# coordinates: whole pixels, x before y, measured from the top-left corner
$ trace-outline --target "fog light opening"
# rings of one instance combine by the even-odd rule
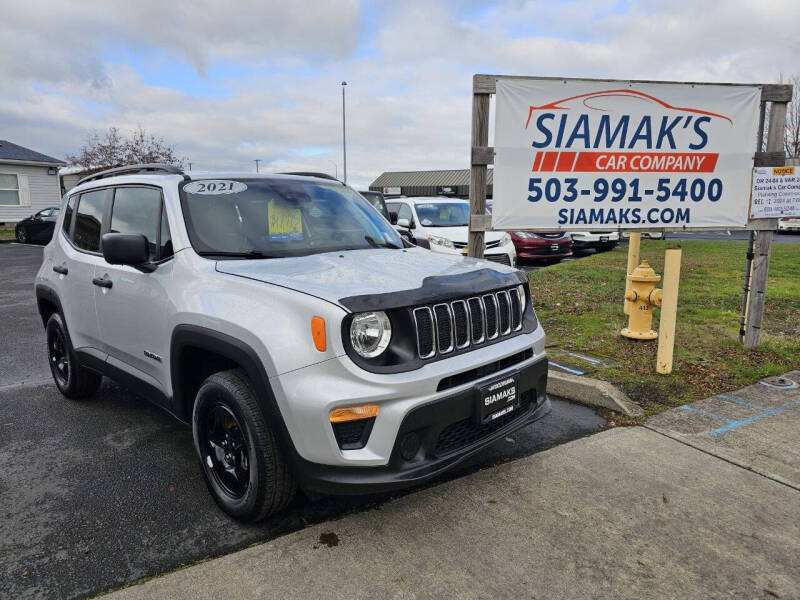
[[[405,434],[401,440],[400,445],[400,452],[403,459],[410,462],[418,453],[421,443],[419,435],[415,432],[410,432],[412,433]]]

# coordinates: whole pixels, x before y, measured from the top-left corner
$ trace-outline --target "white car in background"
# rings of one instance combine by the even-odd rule
[[[444,197],[406,197],[387,201],[392,224],[401,232],[408,231],[413,237],[427,240],[432,251],[450,254],[459,254],[466,255],[468,234],[469,205],[468,201]],[[486,231],[484,237],[484,259],[510,266],[516,266],[516,251],[510,235],[504,232]]]
[[[615,231],[601,232],[577,231],[571,231],[570,234],[573,244],[573,252],[579,252],[593,249],[598,252],[607,251],[613,249],[618,243],[620,239],[620,233]]]
[[[641,239],[665,239],[665,235],[664,232],[658,231],[640,231]],[[622,239],[629,239],[631,231],[625,231],[622,235]]]
[[[800,217],[783,217],[779,219],[777,229],[778,233],[795,231],[793,232],[800,232]]]

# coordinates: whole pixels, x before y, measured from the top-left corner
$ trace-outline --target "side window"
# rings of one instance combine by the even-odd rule
[[[138,234],[143,234],[147,239],[150,252],[149,260],[157,260],[158,252],[158,237],[160,225],[161,207],[161,193],[158,189],[141,187],[120,187],[115,190],[109,233]]]
[[[414,221],[413,215],[410,207],[404,203],[400,203],[398,210],[398,219],[408,219],[409,223],[413,223]]]
[[[173,255],[173,248],[168,220],[165,208],[162,202],[161,223],[158,260],[163,260]]]
[[[73,241],[77,247],[87,251],[100,252],[100,239],[103,220],[111,194],[111,189],[103,189],[81,194],[78,205],[73,235]]]
[[[68,200],[66,205],[64,218],[62,227],[65,234],[69,237],[72,221],[74,207],[78,196],[72,195]]]

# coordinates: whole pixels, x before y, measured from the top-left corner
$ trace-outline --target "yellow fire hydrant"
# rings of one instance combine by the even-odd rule
[[[628,327],[621,329],[621,335],[629,338],[645,340],[651,340],[658,338],[658,333],[652,329],[652,322],[653,316],[652,307],[661,305],[662,297],[662,290],[653,285],[661,279],[650,266],[647,261],[643,261],[627,278],[631,283],[631,289],[626,292],[625,298],[631,302]]]

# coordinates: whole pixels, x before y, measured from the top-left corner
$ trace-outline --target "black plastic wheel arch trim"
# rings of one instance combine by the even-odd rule
[[[262,413],[269,424],[275,427],[276,438],[289,461],[295,463],[300,459],[284,421],[262,362],[253,348],[241,340],[215,330],[195,325],[177,325],[173,331],[171,340],[170,361],[174,405],[176,413],[187,422],[191,422],[194,398],[187,398],[183,383],[180,378],[180,364],[182,352],[188,348],[196,348],[220,355],[236,363],[244,370],[255,390]]]

